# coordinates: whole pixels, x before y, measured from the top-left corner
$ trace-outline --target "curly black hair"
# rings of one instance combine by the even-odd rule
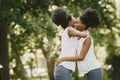
[[[101,21],[99,20],[101,20],[100,17],[100,16],[97,10],[96,9],[88,8],[83,12],[83,13],[80,17],[79,15],[79,19],[83,22],[82,23],[86,25],[86,29],[90,28],[88,27],[93,27],[94,28],[99,26],[97,25],[99,25]]]
[[[69,21],[73,20],[72,19],[71,15],[67,14],[68,13],[64,10],[66,9],[60,8],[59,8],[55,10],[52,16],[52,20],[57,26],[61,25],[64,29],[68,26]]]

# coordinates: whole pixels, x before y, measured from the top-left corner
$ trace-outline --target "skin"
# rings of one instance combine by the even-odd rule
[[[74,36],[79,38],[84,37],[88,36],[87,35],[86,33],[82,32],[80,32],[84,29],[82,27],[84,26],[79,24],[74,24],[76,23],[74,19],[73,18],[70,22],[69,20],[68,26],[72,26],[70,27],[68,27],[68,33],[69,37]],[[58,46],[58,50],[61,51],[61,42]]]
[[[87,35],[87,34],[78,30],[74,29],[75,20],[74,22],[73,18],[70,22],[69,20],[68,26],[70,26],[72,27],[68,27],[68,34],[71,38],[71,36],[80,37],[86,37]]]
[[[64,57],[57,59],[56,64],[57,65],[64,61],[83,61],[89,49],[91,44],[91,40],[89,36],[84,42],[81,50],[80,55],[71,57]],[[77,30],[84,31],[86,26],[85,27],[85,23],[84,25],[81,20],[78,19],[75,25]]]

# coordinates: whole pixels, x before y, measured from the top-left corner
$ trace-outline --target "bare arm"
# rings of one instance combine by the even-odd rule
[[[84,60],[85,57],[90,47],[91,43],[91,41],[90,37],[88,37],[83,44],[83,46],[81,50],[80,55],[72,57],[63,57],[57,60],[57,64],[58,64],[64,61],[80,61]]]
[[[71,27],[68,27],[68,35],[71,36],[82,37],[86,37],[88,35],[84,32],[82,32]]]

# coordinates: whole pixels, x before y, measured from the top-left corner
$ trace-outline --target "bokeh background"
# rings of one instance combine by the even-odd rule
[[[57,46],[60,42],[60,36],[63,30],[61,27],[56,27],[56,25],[52,23],[51,18],[51,16],[53,12],[53,10],[59,7],[64,7],[67,11],[69,13],[75,17],[73,18],[77,18],[85,9],[89,7],[94,8],[98,10],[100,14],[102,23],[98,29],[89,29],[89,31],[94,40],[95,52],[95,54],[102,66],[104,74],[103,75],[103,80],[120,80],[120,0],[0,0],[0,64],[4,66],[0,70],[0,80],[54,80],[53,75],[55,61],[59,55],[60,52],[57,50]],[[78,73],[77,68],[75,72],[70,76],[72,76],[72,80],[85,80],[85,76]]]

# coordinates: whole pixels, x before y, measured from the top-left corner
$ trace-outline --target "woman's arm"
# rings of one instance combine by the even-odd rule
[[[86,37],[88,35],[84,32],[82,32],[71,27],[68,27],[68,34],[69,36],[82,37]]]
[[[80,61],[84,60],[85,57],[90,47],[91,43],[91,38],[89,37],[84,41],[83,46],[81,50],[80,55],[72,57],[63,57],[58,59],[56,63],[59,64],[64,61]]]

